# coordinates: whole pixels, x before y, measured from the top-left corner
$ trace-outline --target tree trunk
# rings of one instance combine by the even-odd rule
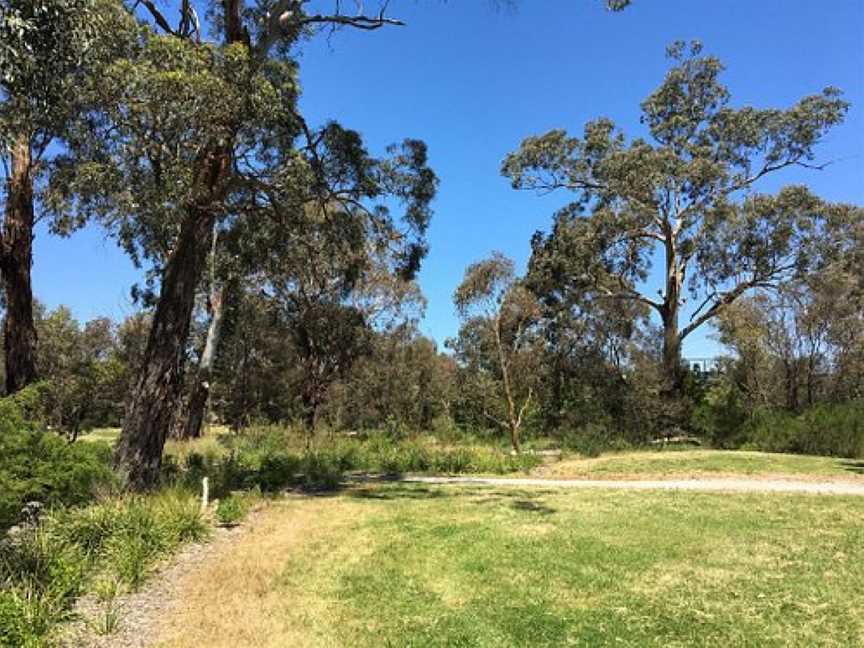
[[[159,301],[155,311],[141,370],[129,402],[119,443],[115,452],[114,465],[126,473],[128,487],[134,490],[146,490],[156,485],[160,473],[163,448],[172,424],[173,412],[182,383],[182,370],[197,286],[203,273],[216,216],[214,207],[220,204],[227,190],[226,181],[231,171],[233,140],[212,141],[203,149],[196,171],[195,185],[198,190],[196,200],[187,207],[177,242],[168,260],[163,274]],[[242,27],[242,0],[225,0],[225,35],[227,44],[248,41]]]
[[[502,378],[505,396],[508,408],[508,424],[510,435],[510,439],[513,450],[517,454],[521,452],[519,437],[520,418],[517,414],[510,378],[509,369],[501,338],[500,323],[500,316],[494,321],[496,342],[502,374]]]
[[[142,368],[128,406],[121,436],[115,455],[115,465],[126,473],[129,489],[145,490],[155,486],[159,475],[164,444],[169,432],[182,380],[182,369],[196,292],[209,248],[208,242],[215,216],[210,212],[192,207],[183,222],[177,244],[165,268],[158,304],[154,315]]]
[[[4,330],[5,376],[6,395],[14,393],[37,379],[35,360],[37,337],[33,316],[33,300],[31,280],[33,230],[34,222],[33,185],[31,163],[31,152],[29,139],[22,136],[13,143],[11,158],[11,172],[7,184],[7,200],[3,231],[0,240],[0,265],[6,301],[6,310]]]
[[[681,340],[678,328],[678,314],[676,308],[674,313],[663,315],[663,370],[665,378],[665,391],[670,395],[675,396],[679,395],[682,385],[682,375]]]
[[[224,310],[223,305],[223,288],[214,286],[209,299],[210,303],[210,320],[204,348],[200,359],[194,386],[189,399],[188,407],[182,433],[183,439],[200,438],[210,394],[210,385],[216,349],[218,344]]]
[[[681,363],[681,351],[682,341],[679,329],[679,319],[681,288],[683,281],[682,272],[679,265],[674,231],[670,227],[666,235],[665,249],[666,255],[666,288],[662,310],[663,340],[663,351],[662,356],[665,381],[664,391],[668,397],[676,397],[680,395],[683,379]]]

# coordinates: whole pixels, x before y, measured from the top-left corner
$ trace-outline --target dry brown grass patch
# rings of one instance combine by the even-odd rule
[[[362,514],[355,505],[340,499],[292,498],[271,506],[242,540],[232,546],[230,553],[210,562],[200,570],[187,576],[178,586],[178,602],[166,617],[158,645],[164,648],[235,648],[240,646],[262,648],[317,646],[328,646],[327,638],[315,635],[315,628],[327,627],[319,621],[333,614],[334,601],[328,599],[326,592],[310,591],[315,586],[298,573],[292,573],[291,559],[300,552],[318,554],[330,564],[338,565],[361,559],[363,542],[353,535],[351,544],[343,542],[345,535],[356,528]]]

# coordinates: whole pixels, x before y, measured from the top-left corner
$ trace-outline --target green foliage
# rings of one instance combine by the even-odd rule
[[[393,474],[410,473],[441,473],[454,474],[487,473],[504,474],[519,471],[528,471],[541,463],[540,457],[530,454],[510,455],[496,447],[467,443],[465,438],[457,439],[455,445],[444,445],[423,437],[395,440],[385,431],[375,432],[364,438],[321,440],[310,450],[304,449],[304,434],[300,430],[275,426],[252,429],[244,433],[223,438],[225,449],[223,453],[190,453],[182,464],[170,459],[166,461],[163,479],[168,483],[177,483],[191,489],[198,488],[202,477],[209,477],[212,495],[219,498],[229,497],[233,491],[259,489],[264,493],[271,493],[289,487],[299,487],[313,489],[334,489],[341,483],[346,472],[361,472]]]
[[[23,505],[29,501],[38,501],[44,505],[78,505],[90,501],[98,490],[113,487],[115,479],[110,467],[110,448],[103,443],[70,444],[54,433],[35,428],[24,420],[20,407],[14,398],[0,399],[0,530],[14,523]],[[19,397],[26,401],[33,391]]]
[[[42,645],[41,640],[48,635],[56,625],[71,619],[71,604],[83,589],[85,577],[85,565],[82,554],[77,547],[64,543],[48,530],[37,528],[0,544],[0,646],[9,647]]]
[[[605,452],[626,450],[632,447],[627,441],[603,424],[588,423],[577,429],[561,435],[561,443],[564,448],[574,451],[585,457],[597,457]]]
[[[221,525],[232,526],[238,523],[246,514],[248,510],[248,504],[244,497],[234,494],[232,494],[218,501],[215,511],[215,515]]]
[[[829,87],[787,109],[733,108],[729,92],[719,79],[724,68],[718,58],[702,55],[701,45],[677,42],[667,50],[673,63],[659,87],[642,102],[640,112],[651,137],[628,139],[607,117],[588,122],[579,137],[558,129],[524,140],[519,150],[506,157],[501,170],[517,190],[572,192],[573,201],[555,213],[553,231],[534,235],[529,274],[539,275],[534,283],[544,287],[542,299],[578,309],[597,300],[622,300],[655,311],[663,322],[663,355],[667,394],[680,393],[680,352],[683,339],[719,315],[740,297],[759,288],[776,287],[817,268],[833,251],[823,244],[830,213],[849,209],[826,203],[801,186],[786,186],[771,196],[751,191],[762,178],[790,166],[808,166],[821,139],[844,119],[848,106],[837,89]],[[661,260],[670,271],[657,300],[654,287],[643,288],[654,264]],[[687,324],[679,327],[679,311],[686,298],[700,306]]]
[[[820,404],[796,416],[781,410],[760,410],[745,424],[743,432],[749,446],[768,451],[854,458],[864,458],[864,400],[840,404]]]
[[[737,448],[747,439],[743,427],[747,419],[747,412],[741,400],[739,392],[727,384],[721,383],[709,389],[701,403],[697,405],[693,412],[692,423],[695,432],[702,437],[714,447],[723,448]]]
[[[57,625],[72,618],[72,603],[82,593],[94,589],[104,603],[106,583],[114,583],[114,597],[119,588],[138,589],[154,563],[186,542],[201,540],[209,530],[200,514],[197,496],[184,491],[168,490],[150,496],[117,498],[81,508],[59,509],[45,515],[39,526],[26,528],[0,543],[0,646],[44,645],[51,640]],[[108,631],[117,624],[116,610],[108,606],[99,622]]]

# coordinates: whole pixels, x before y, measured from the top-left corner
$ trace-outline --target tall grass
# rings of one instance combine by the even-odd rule
[[[153,495],[118,498],[80,508],[55,510],[46,514],[38,526],[27,528],[0,542],[0,647],[51,645],[58,625],[71,618],[74,600],[83,593],[98,588],[100,583],[115,582],[121,590],[137,590],[155,563],[186,542],[203,539],[210,529],[200,513],[197,497],[188,491],[170,489]]]
[[[240,435],[225,435],[221,437],[222,449],[218,450],[208,444],[203,452],[187,451],[166,461],[165,476],[167,482],[193,487],[205,476],[209,478],[214,493],[218,498],[234,491],[258,488],[263,492],[273,492],[289,486],[301,486],[315,489],[336,487],[347,472],[362,472],[394,474],[411,473],[435,473],[439,474],[484,473],[502,474],[520,471],[528,471],[541,463],[540,458],[529,454],[511,455],[497,448],[484,445],[445,445],[428,438],[395,440],[382,433],[371,434],[365,438],[321,438],[307,451],[302,435],[290,428],[267,427],[255,429]]]

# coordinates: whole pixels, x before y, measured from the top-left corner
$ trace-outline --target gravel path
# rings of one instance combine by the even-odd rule
[[[584,488],[630,490],[677,490],[715,492],[782,493],[799,493],[864,496],[864,483],[825,482],[754,478],[709,478],[654,480],[611,480],[516,478],[457,477],[411,476],[402,478],[398,481],[413,483],[440,484],[455,484],[568,488]]]
[[[216,528],[209,541],[187,545],[176,554],[167,558],[163,564],[150,576],[139,591],[119,596],[115,601],[119,624],[115,632],[106,635],[100,634],[96,629],[99,620],[105,613],[105,607],[91,595],[80,598],[75,607],[80,619],[67,626],[59,641],[61,648],[148,648],[158,643],[161,623],[165,615],[170,612],[179,600],[179,585],[183,578],[193,573],[205,560],[215,560],[225,552],[229,552],[234,545],[254,528],[261,511],[253,511],[241,526],[230,528]]]

